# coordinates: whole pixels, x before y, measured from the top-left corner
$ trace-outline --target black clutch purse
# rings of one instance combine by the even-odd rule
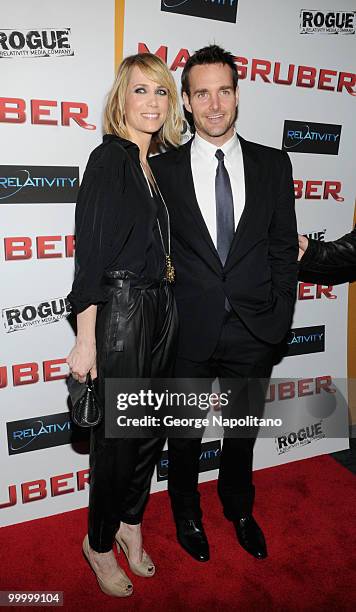
[[[93,381],[92,380],[89,372],[85,383],[80,383],[70,375],[67,380],[67,385],[72,405],[71,417],[74,424],[80,427],[93,427],[99,424],[103,415],[103,410],[101,405],[95,388],[97,379]]]

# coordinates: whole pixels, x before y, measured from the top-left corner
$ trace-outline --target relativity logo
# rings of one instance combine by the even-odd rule
[[[199,467],[199,472],[203,472],[218,469],[220,463],[221,445],[221,440],[215,440],[203,443],[202,442]],[[157,464],[157,481],[167,480],[168,476],[168,451],[163,451],[160,459]]]
[[[282,149],[292,153],[313,153],[334,155],[338,155],[341,131],[342,125],[316,123],[285,120],[282,144]]]
[[[79,167],[53,166],[0,166],[0,204],[31,203],[72,203],[76,201],[79,185]]]
[[[161,11],[191,16],[199,17],[232,23],[236,23],[236,19],[238,0],[161,0]]]
[[[10,455],[48,448],[71,443],[85,437],[83,431],[73,426],[68,412],[48,415],[17,421],[7,423],[8,451]]]
[[[290,330],[287,341],[288,347],[288,351],[287,356],[291,356],[314,353],[323,352],[325,351],[325,325],[316,326],[297,328]]]
[[[6,333],[10,333],[28,328],[57,322],[67,317],[71,311],[71,307],[69,302],[66,297],[61,297],[43,301],[39,303],[26,304],[19,306],[15,306],[8,308],[2,310],[3,321]]]

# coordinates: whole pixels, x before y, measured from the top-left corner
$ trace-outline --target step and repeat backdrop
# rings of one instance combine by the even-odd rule
[[[179,86],[182,69],[191,52],[210,43],[219,43],[235,55],[240,78],[240,102],[237,129],[244,138],[286,150],[292,160],[299,231],[319,240],[333,240],[352,228],[356,187],[354,165],[356,89],[355,58],[356,3],[349,0],[330,4],[320,0],[305,5],[298,0],[254,0],[107,0],[103,2],[71,0],[45,4],[40,0],[19,0],[2,8],[0,20],[0,218],[0,311],[0,524],[6,525],[86,506],[89,478],[87,433],[73,428],[69,417],[65,359],[74,342],[67,297],[73,277],[75,245],[74,213],[76,196],[89,153],[102,139],[102,114],[105,98],[122,55],[149,51],[160,56],[169,66]],[[285,429],[273,439],[259,438],[256,445],[255,469],[347,448],[347,286],[322,286],[300,282],[287,356],[276,366],[268,392],[267,413],[293,415]],[[201,480],[216,478],[221,441],[204,440],[201,459]],[[166,488],[168,462],[165,450],[153,478],[152,491]]]

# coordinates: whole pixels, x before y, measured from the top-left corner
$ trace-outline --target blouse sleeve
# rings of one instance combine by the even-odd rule
[[[95,150],[90,157],[82,181],[77,200],[75,215],[75,273],[72,288],[68,298],[73,310],[77,314],[85,310],[90,306],[105,302],[108,298],[103,283],[103,274],[110,256],[110,246],[118,212],[118,191],[120,191],[120,164],[113,165],[107,158],[97,155]]]

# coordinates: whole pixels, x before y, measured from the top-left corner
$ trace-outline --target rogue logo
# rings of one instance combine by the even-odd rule
[[[53,28],[43,28],[35,30],[18,30],[4,29],[0,31],[0,58],[23,57],[38,57],[61,56],[73,56],[74,52],[71,47],[70,42],[71,31],[70,28],[57,29]]]
[[[341,125],[314,123],[307,123],[296,121],[285,120],[282,144],[283,150],[294,153],[313,153],[334,155],[338,155],[341,131]]]
[[[302,9],[300,13],[300,34],[355,34],[355,25],[356,11],[332,11],[324,12],[316,10]]]
[[[3,321],[6,333],[10,333],[31,327],[58,322],[69,315],[71,311],[71,307],[69,302],[66,297],[52,299],[48,301],[44,301],[38,304],[28,304],[19,306],[15,306],[2,310]]]
[[[322,421],[305,426],[294,432],[290,432],[275,439],[276,446],[278,454],[284,454],[293,449],[304,446],[318,440],[325,438],[325,434],[322,429]]]
[[[315,326],[290,329],[287,340],[288,348],[287,356],[291,356],[323,352],[325,351],[325,325]]]
[[[72,203],[76,201],[79,185],[79,167],[43,166],[0,166],[0,203]]]
[[[64,126],[71,126],[71,120],[84,129],[95,130],[96,126],[85,121],[89,112],[87,103],[81,102],[67,102],[65,101],[60,103],[61,113],[60,125]],[[18,98],[0,98],[0,123],[14,123],[21,124],[26,122],[28,113],[25,100]],[[58,119],[50,118],[51,112],[50,108],[56,108],[59,104],[54,100],[42,100],[34,99],[30,101],[30,123],[34,125],[53,125],[58,126]]]
[[[199,17],[232,23],[236,23],[236,19],[238,0],[161,0],[161,11],[191,16]]]
[[[221,440],[216,440],[202,443],[201,450],[199,468],[199,472],[203,472],[218,469],[220,461],[221,445]],[[160,459],[157,464],[157,482],[167,480],[168,476],[168,451],[163,451]]]

